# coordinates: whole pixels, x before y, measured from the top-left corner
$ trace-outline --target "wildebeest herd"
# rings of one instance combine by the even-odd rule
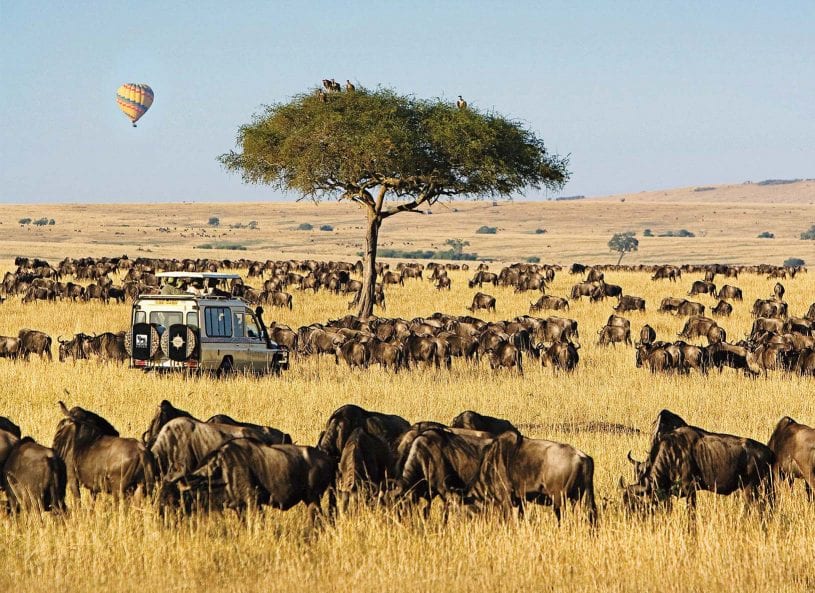
[[[433,499],[441,500],[445,519],[454,505],[475,513],[493,508],[506,517],[532,503],[551,506],[559,522],[563,509],[578,507],[589,526],[597,524],[593,457],[568,444],[526,437],[512,422],[466,410],[446,424],[430,421],[411,423],[400,416],[371,411],[349,404],[336,409],[329,417],[315,446],[293,444],[290,435],[276,428],[241,422],[221,413],[203,422],[164,400],[140,439],[122,437],[108,421],[92,411],[59,403],[63,415],[50,448],[21,435],[21,429],[8,418],[0,417],[0,484],[12,511],[66,511],[66,489],[79,505],[80,488],[125,498],[140,492],[155,501],[161,512],[193,513],[266,506],[286,510],[303,502],[312,520],[321,515],[325,499],[329,517],[348,509],[350,501],[365,505],[386,505],[405,513],[425,500],[423,515],[428,517]],[[716,433],[689,424],[671,411],[663,410],[657,415],[645,461],[636,461],[629,452],[634,474],[633,484],[620,479],[620,494],[624,508],[632,513],[669,508],[672,497],[684,498],[693,512],[699,490],[726,495],[741,490],[747,503],[771,510],[777,484],[802,479],[808,500],[815,501],[815,429],[784,416],[777,424],[767,445],[748,438]]]
[[[523,373],[523,358],[530,357],[555,370],[571,371],[579,364],[578,321],[564,317],[537,317],[532,314],[545,309],[569,310],[569,299],[545,293],[561,266],[544,264],[513,264],[493,273],[487,264],[479,264],[468,284],[472,288],[488,285],[514,287],[515,292],[538,291],[543,294],[530,306],[530,313],[509,320],[488,322],[473,316],[440,313],[411,319],[376,316],[363,319],[353,316],[294,328],[274,322],[269,325],[270,338],[300,356],[328,354],[354,368],[378,365],[393,371],[419,366],[450,367],[455,357],[474,364],[484,358],[493,369],[510,368]],[[744,339],[728,342],[726,332],[706,312],[705,304],[683,298],[665,297],[657,311],[688,318],[678,340],[658,340],[650,326],[641,327],[639,340],[633,344],[630,321],[621,314],[646,311],[646,299],[625,293],[622,286],[605,283],[605,270],[650,271],[654,280],[677,281],[689,273],[701,273],[705,279],[694,281],[687,296],[706,294],[718,300],[711,310],[714,316],[727,316],[743,298],[742,289],[730,284],[715,286],[716,276],[737,279],[740,274],[754,273],[773,278],[794,277],[804,269],[772,266],[586,266],[574,263],[568,272],[586,276],[569,291],[572,301],[585,297],[594,302],[616,297],[615,312],[598,332],[600,345],[636,345],[635,364],[657,372],[702,372],[731,366],[753,376],[776,369],[808,375],[815,375],[815,302],[801,317],[790,316],[780,281],[769,298],[756,300],[752,308],[754,324]],[[8,295],[23,295],[23,302],[33,291],[47,290],[48,299],[89,299],[96,289],[116,288],[126,299],[160,290],[156,271],[207,271],[246,268],[248,279],[260,278],[263,287],[253,287],[239,280],[232,281],[231,294],[252,303],[269,303],[291,308],[292,298],[287,288],[355,294],[352,306],[358,299],[362,285],[351,276],[361,272],[362,262],[211,260],[130,259],[124,258],[63,259],[56,267],[40,259],[16,258],[17,271],[6,273],[1,289]],[[57,336],[60,361],[95,358],[122,362],[127,360],[125,330],[94,335],[81,332],[68,339]],[[385,309],[384,286],[422,279],[426,271],[437,289],[450,288],[449,269],[469,269],[467,264],[434,264],[400,263],[392,271],[389,264],[379,263],[378,304]],[[33,353],[50,359],[52,338],[37,330],[23,329],[16,336],[0,337],[0,357],[26,359]],[[496,297],[478,291],[468,310],[496,311]],[[68,275],[93,283],[84,287],[61,280]],[[115,287],[111,275],[123,275],[123,285]],[[688,340],[707,340],[707,345],[692,344]]]

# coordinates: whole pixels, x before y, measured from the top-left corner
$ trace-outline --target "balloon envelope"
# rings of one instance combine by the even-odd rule
[[[153,90],[147,84],[141,84],[127,83],[120,86],[117,91],[116,101],[120,109],[131,121],[135,128],[135,122],[139,120],[150,107],[153,103],[154,95]]]

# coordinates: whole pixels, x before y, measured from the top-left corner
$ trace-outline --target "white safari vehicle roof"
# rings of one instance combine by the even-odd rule
[[[161,272],[156,274],[156,277],[161,278],[197,279],[209,279],[224,280],[239,279],[242,277],[238,274],[228,273],[200,272]]]

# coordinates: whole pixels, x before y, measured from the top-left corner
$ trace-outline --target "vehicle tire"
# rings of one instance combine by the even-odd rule
[[[234,373],[233,360],[231,356],[226,356],[222,361],[218,369],[217,373],[218,377],[225,377],[230,375]]]

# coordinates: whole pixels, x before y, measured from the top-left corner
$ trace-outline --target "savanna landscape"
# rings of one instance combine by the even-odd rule
[[[459,201],[433,204],[431,213],[403,215],[383,226],[379,249],[442,250],[448,238],[470,242],[463,251],[479,254],[475,261],[449,263],[450,290],[438,290],[428,276],[385,286],[386,309],[376,308],[376,316],[414,320],[439,312],[497,322],[528,315],[541,290],[518,290],[513,285],[468,286],[482,258],[495,273],[515,261],[557,267],[544,293],[567,298],[568,311],[537,311],[532,317],[562,316],[579,322],[579,361],[571,373],[544,365],[527,350],[522,353],[523,368],[491,368],[488,352],[473,363],[454,356],[451,365],[416,364],[396,372],[373,365],[354,369],[332,353],[293,355],[291,368],[278,376],[156,375],[95,358],[59,362],[57,337],[129,330],[131,303],[60,300],[24,302],[20,294],[8,294],[0,307],[0,336],[15,336],[22,327],[40,330],[53,337],[53,359],[0,358],[2,413],[38,442],[50,446],[62,414],[58,402],[91,410],[108,420],[124,437],[141,438],[163,399],[201,419],[220,413],[287,432],[298,445],[316,445],[333,411],[348,403],[408,420],[448,423],[464,409],[510,420],[526,438],[567,442],[593,458],[598,523],[593,529],[579,510],[567,507],[559,525],[550,507],[528,503],[524,518],[503,516],[497,508],[453,503],[448,517],[437,503],[425,518],[418,503],[405,509],[358,500],[332,517],[326,513],[312,525],[305,504],[286,511],[254,506],[241,513],[228,510],[162,512],[157,491],[119,499],[111,494],[68,496],[66,513],[19,513],[0,517],[2,540],[0,589],[28,591],[150,590],[325,591],[349,588],[359,591],[443,590],[672,591],[752,590],[803,591],[815,589],[815,508],[799,479],[792,489],[780,483],[771,509],[745,504],[739,492],[727,497],[701,491],[695,520],[680,498],[672,508],[642,515],[626,509],[619,483],[635,481],[627,456],[646,458],[657,413],[667,408],[695,426],[767,442],[782,416],[814,425],[813,376],[777,367],[752,373],[736,368],[655,372],[635,364],[635,344],[598,345],[598,335],[619,299],[570,299],[571,288],[587,275],[568,273],[572,262],[603,266],[604,282],[645,300],[645,311],[625,312],[636,344],[641,326],[651,325],[658,339],[673,342],[689,318],[657,310],[665,297],[692,299],[711,309],[719,299],[706,294],[687,296],[692,284],[706,276],[701,269],[686,270],[676,281],[651,279],[655,264],[781,265],[788,258],[814,259],[813,243],[799,238],[815,218],[815,181],[778,185],[740,184],[696,191],[692,188],[565,201]],[[364,217],[351,204],[224,204],[9,205],[1,207],[0,272],[15,272],[14,257],[44,258],[55,267],[63,258],[110,257],[267,261],[306,260],[355,262],[362,247]],[[751,310],[755,299],[773,299],[776,282],[784,284],[787,317],[804,318],[815,298],[815,277],[805,271],[771,279],[764,269],[743,269],[737,277],[714,276],[714,283],[736,285],[743,291],[730,316],[715,318],[731,343],[749,337],[755,318]],[[292,309],[266,307],[266,323],[298,328],[346,317],[351,295],[290,287]],[[624,254],[621,268],[606,244],[613,233],[635,231],[639,250]],[[494,311],[466,310],[479,290],[496,298]],[[260,286],[267,277],[249,277],[247,265],[235,264],[248,285]],[[23,217],[54,219],[55,225],[18,224]],[[690,230],[694,237],[660,237],[666,230]],[[715,342],[702,335],[687,342],[706,348]],[[115,286],[123,284],[124,271],[109,274]],[[380,258],[395,271],[402,258]],[[496,227],[495,235],[475,233],[483,225]],[[776,238],[757,238],[767,230]]]

